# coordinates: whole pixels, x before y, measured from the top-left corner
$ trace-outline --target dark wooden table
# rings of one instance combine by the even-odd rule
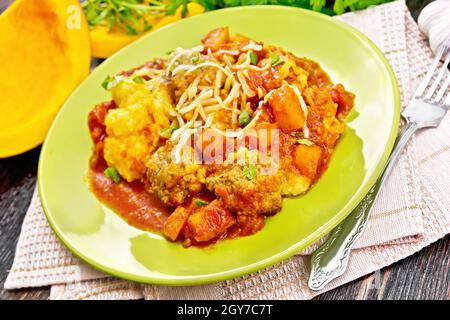
[[[449,299],[450,289],[450,235],[415,254],[393,265],[321,295],[317,299]],[[13,261],[15,249],[20,232],[23,219],[29,204],[36,181],[37,166],[40,149],[39,147],[21,155],[6,159],[0,159],[0,299],[47,299],[49,294],[49,288],[28,289],[7,291],[3,289],[3,285]],[[412,0],[407,2],[412,14],[416,17],[425,4],[431,1],[422,1]],[[0,13],[6,4],[12,0],[0,0]]]

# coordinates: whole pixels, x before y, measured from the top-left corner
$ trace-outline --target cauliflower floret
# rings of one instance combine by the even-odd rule
[[[142,178],[146,173],[145,161],[148,157],[149,151],[154,148],[150,139],[142,135],[130,135],[118,137],[111,136],[106,138],[104,144],[104,157],[109,166],[116,168],[119,173],[125,180],[130,182]]]
[[[105,119],[105,123],[107,130],[107,134],[110,136],[125,136],[134,134],[141,131],[149,124],[151,120],[149,116],[145,107],[141,105],[135,104],[137,105],[132,105],[126,108],[120,108],[114,109],[109,111]]]
[[[167,128],[170,124],[169,116],[171,108],[173,110],[173,104],[167,88],[163,85],[160,85],[151,91],[143,84],[125,81],[121,81],[116,86],[111,89],[111,92],[113,99],[120,108],[126,108],[132,105],[136,105],[136,104],[144,106],[153,122],[163,128]]]
[[[170,111],[174,109],[171,97],[168,90],[165,86],[159,86],[157,90],[152,91],[153,99],[148,100],[149,104],[148,107],[149,112],[155,117],[155,122],[159,124],[163,128],[169,127],[168,119],[170,116]]]
[[[298,173],[288,170],[287,169],[284,173],[285,180],[284,180],[281,188],[281,192],[283,196],[297,196],[306,192],[309,188],[311,184],[311,180],[304,176],[298,174]]]
[[[134,180],[141,179],[145,176],[146,168],[146,164],[150,156],[157,147],[159,139],[159,132],[170,125],[169,111],[172,106],[172,102],[166,88],[162,85],[151,93],[144,84],[132,83],[125,81],[121,81],[111,89],[112,97],[118,107],[109,111],[105,118],[105,123],[107,136],[104,143],[104,157],[108,165],[117,169],[120,175],[126,180],[130,182]]]

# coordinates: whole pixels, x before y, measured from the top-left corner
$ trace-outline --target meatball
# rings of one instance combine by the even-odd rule
[[[189,196],[197,194],[202,190],[205,183],[205,168],[200,164],[194,162],[186,163],[176,163],[172,158],[173,143],[167,142],[165,146],[161,147],[152,155],[147,163],[147,177],[150,184],[150,191],[154,193],[164,204],[175,207],[183,204],[187,200]]]
[[[283,180],[280,170],[269,174],[264,174],[264,168],[261,164],[253,162],[246,162],[250,164],[240,164],[239,161],[232,163],[226,162],[235,155],[230,154],[223,166],[223,167],[209,175],[206,180],[206,185],[209,190],[215,193],[222,203],[225,208],[240,215],[269,215],[278,212],[281,208],[282,204],[281,187]],[[241,148],[237,153],[237,159],[244,152],[246,160],[255,156],[256,150],[249,151],[245,148]]]

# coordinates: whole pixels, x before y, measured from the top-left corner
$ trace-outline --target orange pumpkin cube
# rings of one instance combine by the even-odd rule
[[[235,220],[231,212],[219,206],[217,200],[216,200],[200,208],[188,217],[187,225],[189,232],[189,236],[199,242],[202,242],[217,238],[223,234],[231,226],[235,224]]]
[[[320,146],[314,145],[306,146],[308,145],[298,145],[295,149],[293,156],[293,162],[295,167],[299,170],[301,174],[312,180],[314,179],[317,173],[320,163],[322,155],[322,150]]]
[[[268,101],[271,108],[272,113],[280,129],[286,132],[291,132],[296,131],[302,129],[305,123],[305,118],[303,110],[301,106],[298,98],[294,91],[290,86],[284,85],[273,92],[270,96]]]
[[[228,42],[230,38],[229,34],[229,30],[228,27],[221,27],[223,28],[218,28],[211,31],[202,39],[202,43],[203,43],[205,47],[211,48],[213,50],[218,50],[221,46],[222,45]]]
[[[185,225],[190,213],[190,211],[183,207],[179,206],[175,210],[168,218],[165,223],[163,229],[163,234],[174,242],[177,239],[181,231]]]

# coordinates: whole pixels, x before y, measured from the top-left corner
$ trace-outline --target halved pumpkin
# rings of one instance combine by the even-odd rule
[[[0,17],[0,76],[0,158],[14,155],[27,151],[40,144],[44,139],[50,125],[58,110],[80,81],[88,75],[90,66],[90,47],[88,26],[78,0],[16,0]]]
[[[144,34],[136,35],[128,35],[124,30],[118,29],[109,30],[106,26],[99,25],[92,28],[90,32],[92,51],[92,56],[100,58],[107,58],[123,47],[141,37]],[[153,26],[149,32],[154,31],[166,25],[177,21],[182,18],[182,9],[180,6],[174,15],[169,15],[162,18],[156,19],[149,21]],[[197,3],[192,2],[187,4],[188,17],[196,15],[204,12],[205,8]]]

